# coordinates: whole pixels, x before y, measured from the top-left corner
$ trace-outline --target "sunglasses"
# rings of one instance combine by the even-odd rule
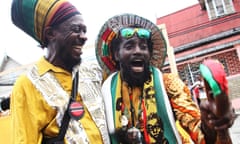
[[[124,28],[120,30],[120,33],[121,37],[125,38],[129,38],[133,37],[136,32],[139,38],[149,39],[151,34],[151,32],[149,30],[141,28]]]

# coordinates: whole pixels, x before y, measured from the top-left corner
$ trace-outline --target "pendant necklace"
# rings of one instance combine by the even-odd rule
[[[135,112],[136,112],[133,105],[133,98],[132,91],[129,96],[130,104],[131,119],[132,125],[127,131],[127,137],[130,142],[131,140],[131,143],[136,144],[142,144],[142,142],[143,138],[140,130],[134,126],[135,124]],[[139,111],[141,111],[141,99],[140,102],[140,107]],[[138,116],[139,118],[139,113]]]

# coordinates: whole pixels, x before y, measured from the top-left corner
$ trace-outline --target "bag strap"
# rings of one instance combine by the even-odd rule
[[[78,90],[78,84],[79,74],[77,71],[73,81],[72,86],[71,97],[69,101],[68,106],[64,114],[62,122],[60,129],[60,131],[58,137],[62,140],[63,140],[67,129],[69,124],[70,119],[70,115],[68,113],[69,107],[71,103],[71,102],[75,101]]]
[[[63,141],[69,124],[70,118],[70,116],[68,112],[71,102],[75,101],[77,94],[78,90],[78,86],[79,72],[77,71],[73,80],[72,85],[71,97],[69,101],[68,105],[63,117],[59,133],[57,137],[47,139],[46,142],[46,144],[49,144],[56,143],[56,141]]]

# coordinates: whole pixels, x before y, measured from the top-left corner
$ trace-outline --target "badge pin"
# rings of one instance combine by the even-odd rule
[[[70,106],[69,107],[69,111],[68,111],[70,116],[72,116],[70,117],[76,120],[79,120],[83,117],[84,113],[84,109],[83,105],[78,102],[71,102]]]

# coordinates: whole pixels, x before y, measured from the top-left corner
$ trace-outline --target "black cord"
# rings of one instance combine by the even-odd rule
[[[66,131],[68,127],[70,119],[70,116],[68,112],[71,102],[75,101],[77,95],[78,89],[78,84],[79,74],[77,71],[72,84],[71,98],[68,104],[68,106],[64,114],[61,127],[60,130],[60,132],[58,136],[62,140],[64,139]]]
[[[73,102],[76,98],[78,90],[78,83],[79,75],[77,71],[76,74],[72,83],[72,86],[71,97],[68,104],[67,109],[65,111],[61,124],[60,130],[58,136],[53,138],[48,138],[43,140],[42,144],[64,144],[64,139],[69,123],[69,122],[71,118],[68,112],[71,102]]]

